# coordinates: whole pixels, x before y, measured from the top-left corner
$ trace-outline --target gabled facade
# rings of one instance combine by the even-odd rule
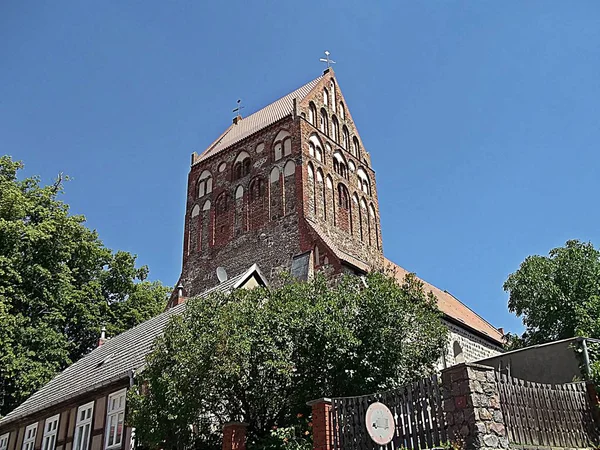
[[[368,154],[361,140],[333,71],[329,69],[321,76],[246,118],[237,117],[232,125],[207,149],[200,155],[193,154],[188,181],[183,267],[180,281],[187,295],[193,295],[216,283],[216,269],[221,266],[234,271],[247,265],[249,261],[258,261],[271,282],[280,271],[290,271],[304,280],[314,270],[328,264],[337,272],[347,271],[363,273],[382,264],[383,258],[375,177]]]
[[[236,272],[252,261],[258,261],[272,284],[278,272],[289,271],[298,278],[307,279],[313,272],[324,268],[335,273],[365,273],[374,269],[391,267],[402,280],[407,271],[384,258],[376,180],[369,153],[359,134],[348,105],[332,69],[327,69],[321,76],[245,118],[237,117],[221,136],[199,155],[193,153],[188,182],[183,262],[180,284],[189,296],[217,283],[216,272],[219,266]],[[425,287],[435,293],[451,335],[447,358],[441,366],[493,356],[502,350],[503,334],[451,295],[425,282]]]

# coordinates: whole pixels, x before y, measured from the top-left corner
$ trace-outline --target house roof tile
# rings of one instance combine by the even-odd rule
[[[146,355],[152,351],[155,339],[161,335],[171,316],[182,313],[185,309],[185,302],[170,309],[155,317],[108,340],[57,375],[49,382],[20,405],[0,420],[0,427],[4,425],[99,388],[128,377],[145,364]],[[266,283],[264,278],[257,266],[253,265],[250,269],[204,292],[200,297],[205,297],[214,292],[228,292],[238,287],[253,274],[257,273],[260,278]]]

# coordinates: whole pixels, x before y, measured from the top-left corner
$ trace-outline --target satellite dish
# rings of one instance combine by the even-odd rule
[[[220,283],[221,283],[225,282],[228,278],[227,272],[226,271],[224,267],[218,267],[216,271],[217,277]]]

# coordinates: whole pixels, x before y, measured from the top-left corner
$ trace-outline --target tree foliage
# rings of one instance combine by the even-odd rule
[[[403,284],[382,273],[371,273],[364,281],[357,277],[344,277],[333,285],[320,276],[309,282],[290,282],[277,289],[258,288],[251,290],[237,290],[226,296],[221,294],[189,300],[184,315],[173,317],[148,359],[146,367],[138,379],[139,392],[129,391],[130,424],[136,428],[136,437],[148,448],[181,448],[218,442],[221,426],[230,420],[249,422],[249,433],[254,438],[266,436],[273,426],[290,426],[298,413],[306,412],[306,401],[325,396],[355,395],[390,389],[431,372],[445,349],[447,331],[441,322],[434,295],[423,292],[422,282],[410,275]]]
[[[513,346],[521,346],[537,344],[577,336],[584,336],[600,338],[600,251],[590,243],[585,243],[575,240],[568,240],[564,247],[552,249],[547,256],[528,256],[518,270],[509,276],[503,287],[509,294],[509,309],[521,317],[526,328],[517,345],[513,337]]]
[[[69,214],[69,206],[58,199],[63,190],[62,176],[53,185],[42,186],[39,178],[33,177],[20,180],[18,176],[23,164],[3,155],[0,159],[0,415],[8,412],[45,383],[56,373],[94,348],[97,342],[101,326],[106,325],[109,335],[117,334],[151,317],[164,309],[168,289],[157,282],[145,281],[148,273],[147,267],[135,268],[135,255],[123,251],[113,252],[103,245],[96,232],[86,228],[84,216]]]

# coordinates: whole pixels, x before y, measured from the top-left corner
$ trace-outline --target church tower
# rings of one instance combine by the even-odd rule
[[[379,211],[375,178],[369,155],[360,137],[332,69],[327,69],[323,75],[258,111],[244,118],[236,117],[231,125],[200,155],[193,153],[188,181],[182,273],[180,279],[186,297],[193,296],[219,283],[216,274],[217,267],[223,267],[230,275],[237,275],[256,262],[270,282],[280,271],[289,271],[295,276],[305,279],[313,272],[326,267],[335,272],[363,273],[383,264]]]

